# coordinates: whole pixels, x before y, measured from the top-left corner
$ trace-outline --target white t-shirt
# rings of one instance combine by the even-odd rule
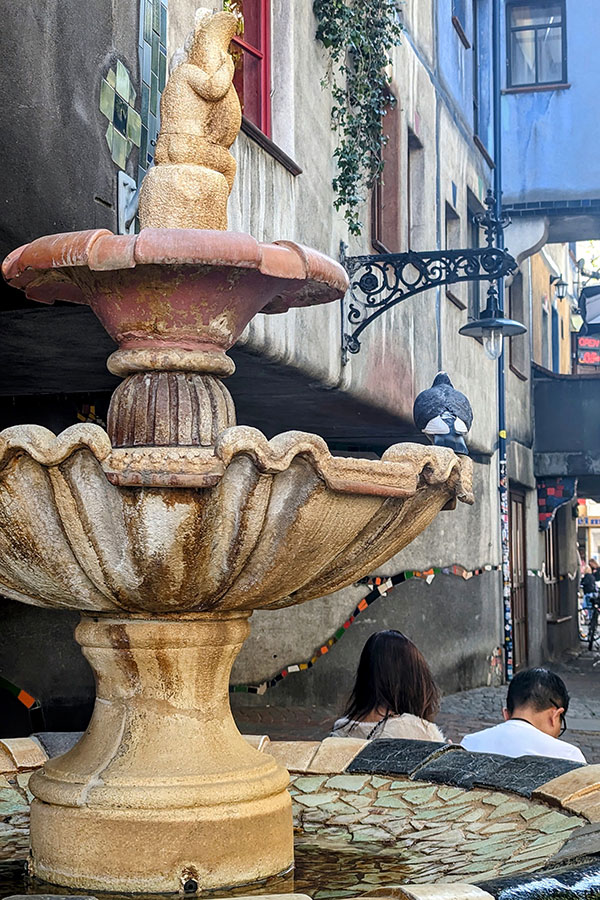
[[[465,736],[460,744],[468,751],[492,753],[514,757],[527,755],[566,759],[585,764],[586,760],[579,748],[573,745],[544,733],[528,722],[518,719],[511,719],[496,726]]]

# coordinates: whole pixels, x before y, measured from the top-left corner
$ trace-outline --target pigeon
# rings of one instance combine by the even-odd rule
[[[413,416],[415,424],[435,445],[449,447],[459,454],[468,455],[468,449],[464,437],[471,428],[473,417],[472,408],[467,397],[454,388],[448,374],[440,371],[436,376],[431,387],[423,391],[416,397],[413,409]]]

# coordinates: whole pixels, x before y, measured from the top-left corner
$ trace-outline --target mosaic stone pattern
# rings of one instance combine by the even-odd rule
[[[365,774],[341,774],[337,775],[296,775],[291,778],[294,821],[299,844],[306,847],[318,845],[348,853],[361,845],[364,851],[375,856],[366,876],[336,891],[335,896],[350,896],[365,888],[391,881],[384,864],[387,857],[392,868],[402,864],[406,882],[465,882],[538,869],[560,849],[575,829],[586,823],[582,818],[566,814],[544,804],[501,792],[478,789],[467,791],[455,787]]]
[[[160,126],[160,100],[167,78],[167,42],[168,0],[140,0],[140,19],[138,48],[141,78],[141,136],[137,182],[139,186],[150,165],[153,165],[156,142]]]
[[[4,776],[0,776],[0,861],[26,859],[29,848],[29,807],[32,797],[28,789],[30,772]]]
[[[135,110],[136,94],[126,67],[119,59],[115,67],[110,68],[100,87],[100,111],[109,121],[105,136],[112,159],[120,169],[125,170],[128,157],[134,146],[140,147],[142,136],[142,127],[140,114]]]

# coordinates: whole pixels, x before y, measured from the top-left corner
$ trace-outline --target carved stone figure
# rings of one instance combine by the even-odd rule
[[[194,31],[188,40],[183,60],[170,75],[161,99],[161,127],[156,150],[156,165],[143,180],[140,196],[140,227],[206,228],[223,230],[227,229],[227,201],[235,177],[236,163],[229,150],[239,131],[241,120],[240,103],[233,84],[234,66],[228,48],[237,26],[237,17],[227,12],[211,13],[207,10],[198,10]]]

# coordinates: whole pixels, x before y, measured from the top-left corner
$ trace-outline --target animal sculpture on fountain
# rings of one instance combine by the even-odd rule
[[[473,421],[473,414],[470,402],[464,394],[455,389],[447,373],[439,372],[436,376],[431,387],[421,392],[414,401],[413,414],[415,424],[435,445],[452,448],[457,454],[468,455],[469,452],[464,437],[470,429]]]
[[[141,227],[193,228],[227,230],[227,201],[233,185],[236,171],[236,161],[229,151],[241,127],[241,107],[233,82],[235,63],[227,50],[238,25],[238,19],[230,12],[212,13],[204,8],[197,11],[194,31],[189,36],[184,50],[174,56],[174,65],[161,99],[161,126],[155,154],[156,165],[145,176],[140,193],[139,217]]]

